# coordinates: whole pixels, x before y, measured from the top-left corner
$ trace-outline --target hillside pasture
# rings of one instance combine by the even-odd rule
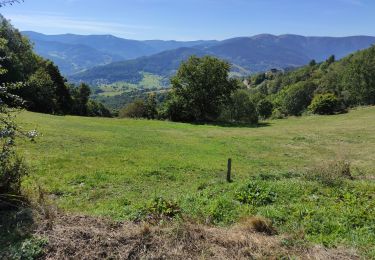
[[[66,212],[110,217],[116,220],[138,220],[150,213],[156,202],[167,201],[163,205],[174,205],[181,214],[176,214],[176,218],[187,218],[197,222],[222,226],[230,225],[250,216],[259,215],[270,219],[278,232],[291,234],[293,238],[284,243],[294,243],[307,240],[329,246],[344,245],[357,248],[366,255],[375,256],[375,184],[374,180],[375,158],[375,107],[363,107],[342,115],[328,116],[310,116],[268,121],[256,126],[197,125],[157,121],[123,119],[87,118],[68,116],[55,116],[26,112],[19,113],[18,119],[24,129],[37,129],[41,135],[35,143],[22,143],[20,151],[25,157],[33,172],[23,183],[29,193],[35,192],[38,184],[48,194],[50,199]],[[228,184],[225,180],[228,157],[233,159],[233,182]],[[343,169],[349,164],[350,176],[343,174]]]

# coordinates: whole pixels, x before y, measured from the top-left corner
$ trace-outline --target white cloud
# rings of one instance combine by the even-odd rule
[[[133,25],[111,22],[99,22],[97,21],[80,19],[69,17],[53,14],[34,14],[26,15],[15,14],[6,16],[10,19],[13,24],[23,30],[34,30],[34,29],[58,33],[62,31],[86,34],[111,34],[121,36],[136,35],[138,31],[148,31],[153,29],[154,27],[138,25]]]

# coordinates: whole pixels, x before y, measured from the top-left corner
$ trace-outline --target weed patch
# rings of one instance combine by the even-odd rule
[[[272,192],[271,188],[264,183],[258,182],[254,182],[254,181],[249,183],[240,189],[239,190],[236,194],[236,199],[240,202],[246,204],[250,204],[254,206],[259,206],[271,204],[275,202],[277,197],[277,195],[273,190]]]
[[[350,161],[344,160],[339,160],[337,161],[324,162],[317,166],[311,169],[306,172],[305,176],[307,180],[317,181],[325,185],[330,186],[335,186],[342,185],[345,180],[352,180],[353,178],[351,171],[351,165]]]
[[[135,218],[136,221],[145,221],[153,224],[157,224],[163,221],[170,221],[177,217],[181,216],[181,210],[178,204],[173,201],[167,200],[161,197],[158,197],[152,200],[138,211]]]

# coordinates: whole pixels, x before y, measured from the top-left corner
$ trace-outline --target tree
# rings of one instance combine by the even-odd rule
[[[313,94],[316,88],[313,82],[300,82],[285,89],[279,94],[281,99],[281,107],[284,112],[288,115],[300,116],[305,109],[309,106],[313,97]]]
[[[231,99],[228,106],[223,112],[222,118],[226,121],[255,124],[258,123],[258,115],[255,106],[251,100],[248,93],[244,90],[238,90],[231,95]]]
[[[156,119],[158,115],[157,108],[157,106],[156,95],[153,93],[149,94],[148,93],[147,99],[145,105],[145,112],[146,118],[151,119]]]
[[[53,113],[57,110],[57,105],[55,91],[55,85],[49,74],[43,68],[39,68],[34,74],[32,74],[24,87],[17,91],[14,91],[21,97],[25,100],[26,107],[33,111],[45,113]]]
[[[173,120],[184,121],[213,121],[217,119],[220,114],[222,106],[228,102],[232,93],[238,88],[234,81],[229,79],[230,66],[228,62],[223,61],[213,57],[207,56],[200,58],[192,55],[186,62],[182,63],[176,75],[171,79],[172,89],[171,99],[169,105],[170,118]],[[180,117],[175,115],[180,113]]]
[[[13,105],[22,103],[22,101],[16,96],[9,93],[9,87],[17,88],[16,83],[2,83],[0,86],[0,207],[4,205],[4,204],[12,206],[20,201],[21,189],[21,181],[23,176],[27,174],[27,169],[21,157],[16,154],[16,137],[22,134],[22,136],[26,136],[32,139],[37,136],[37,131],[31,131],[28,133],[21,133],[16,124],[9,108],[5,103],[4,100],[6,100]],[[0,40],[0,49],[5,48],[6,41]],[[6,74],[7,70],[0,66],[0,75]]]
[[[265,81],[266,79],[266,74],[264,73],[259,73],[252,77],[252,84],[254,85],[258,85]]]
[[[94,101],[95,100],[89,100],[87,104],[87,116],[94,117],[110,117],[112,116],[111,113],[102,103]]]
[[[317,64],[315,60],[314,59],[310,61],[309,66],[313,67]]]
[[[331,55],[326,61],[328,65],[329,65],[335,62],[336,58],[335,59],[335,55]]]
[[[375,105],[375,46],[372,47],[359,53],[358,52],[355,56],[351,56],[346,62],[346,66],[342,70],[342,74],[343,74],[341,83],[343,90],[348,93],[349,97],[349,105],[353,106],[356,105]]]
[[[73,89],[74,101],[74,113],[78,115],[84,116],[87,115],[87,105],[89,100],[90,94],[91,96],[91,91],[90,87],[86,84],[85,83],[81,83],[74,91]]]
[[[339,106],[339,101],[337,97],[333,94],[331,93],[327,93],[325,94],[319,94],[315,96],[314,97],[309,107],[310,112],[311,110],[313,114],[327,115],[333,114],[338,110]]]
[[[0,75],[0,82],[15,82],[26,81],[31,74],[38,68],[38,57],[34,54],[32,46],[30,42],[1,15],[0,16],[0,38],[2,38],[4,42],[1,46],[0,54],[2,58],[0,61],[0,65],[7,70],[7,73]]]
[[[141,118],[146,117],[146,107],[145,103],[143,99],[136,99],[131,103],[129,104],[124,108],[120,110],[119,115],[120,118],[127,118],[125,117],[132,118]]]
[[[268,118],[272,115],[273,107],[273,103],[266,99],[261,99],[257,104],[257,111],[259,115],[260,116],[264,119]]]
[[[50,77],[54,84],[54,90],[56,97],[56,103],[58,112],[64,114],[69,114],[71,111],[72,103],[72,99],[71,94],[67,85],[66,84],[66,80],[61,74],[57,66],[50,61],[46,61],[44,65],[45,68]]]

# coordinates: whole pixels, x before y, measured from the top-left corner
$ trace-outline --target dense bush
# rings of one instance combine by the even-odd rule
[[[261,99],[257,104],[257,111],[260,117],[262,117],[264,119],[268,118],[272,115],[273,107],[273,103],[265,99]]]
[[[111,113],[102,103],[91,100],[89,100],[87,104],[87,116],[94,117],[111,117],[112,115]]]
[[[138,98],[119,111],[119,117],[122,118],[139,118],[154,119],[158,118],[157,104],[156,97],[154,94],[149,94],[146,100],[145,100]]]
[[[254,124],[258,123],[258,114],[256,109],[253,103],[250,98],[249,94],[244,90],[238,90],[232,94],[231,99],[229,103],[223,111],[220,119],[225,121],[234,122],[247,123]]]
[[[10,95],[7,91],[7,89],[4,85],[0,87],[0,207],[2,206],[1,202],[12,205],[19,201],[19,196],[21,193],[21,183],[22,177],[26,175],[28,171],[22,159],[18,157],[15,151],[15,145],[17,134],[20,133],[10,113],[9,108],[1,101],[5,98],[12,99],[17,99],[17,97]],[[34,131],[27,133],[22,135],[32,138],[36,137],[36,132]]]
[[[312,99],[313,93],[316,87],[313,83],[305,82],[301,82],[284,89],[281,93],[281,108],[287,115],[300,116],[305,109],[310,105]]]
[[[331,56],[324,62],[317,64],[313,62],[306,66],[294,70],[278,73],[271,77],[267,77],[257,84],[256,76],[252,76],[249,82],[251,82],[251,96],[262,95],[273,103],[274,107],[275,115],[301,115],[311,103],[314,93],[334,93],[339,101],[339,110],[360,105],[375,105],[375,45],[369,48],[350,55],[336,62],[335,56]],[[331,97],[330,101],[324,100],[331,104],[322,104],[323,110],[318,109],[315,113],[332,114],[332,107],[335,102]]]
[[[119,111],[119,117],[122,118],[127,118],[125,117],[132,118],[141,118],[145,117],[146,113],[146,107],[145,102],[141,99],[137,99],[133,102],[129,104],[124,108]]]
[[[1,82],[0,84],[0,208],[3,203],[12,205],[19,201],[21,192],[21,183],[22,177],[26,175],[28,171],[22,159],[16,154],[15,147],[17,136],[25,136],[32,139],[37,135],[36,131],[32,131],[28,133],[20,132],[11,113],[12,111],[7,104],[14,106],[18,106],[23,104],[23,100],[9,92],[15,90],[25,87],[25,84],[21,83]],[[0,21],[3,25],[0,29],[0,79],[21,79],[25,72],[31,68],[21,67],[26,65],[33,66],[28,63],[24,64],[20,59],[26,58],[21,55],[32,56],[32,52],[29,52],[30,48],[27,41],[21,37],[18,32],[14,33],[8,26],[7,22],[0,16]],[[14,40],[12,43],[1,37],[5,35]],[[21,53],[6,52],[10,49],[15,49]],[[13,58],[16,63],[10,62]],[[47,107],[50,104],[45,103]],[[8,54],[12,56],[5,56]],[[24,62],[30,62],[29,60]]]
[[[371,48],[361,51],[344,59],[340,65],[334,68],[339,72],[337,73],[341,73],[340,82],[340,86],[343,92],[348,94],[347,101],[347,106],[366,105],[375,105],[375,46],[372,46]]]
[[[339,107],[339,101],[337,97],[333,94],[329,93],[325,94],[319,94],[315,96],[314,97],[309,107],[309,109],[312,113],[317,114],[324,115],[328,115],[333,114],[338,111]]]

